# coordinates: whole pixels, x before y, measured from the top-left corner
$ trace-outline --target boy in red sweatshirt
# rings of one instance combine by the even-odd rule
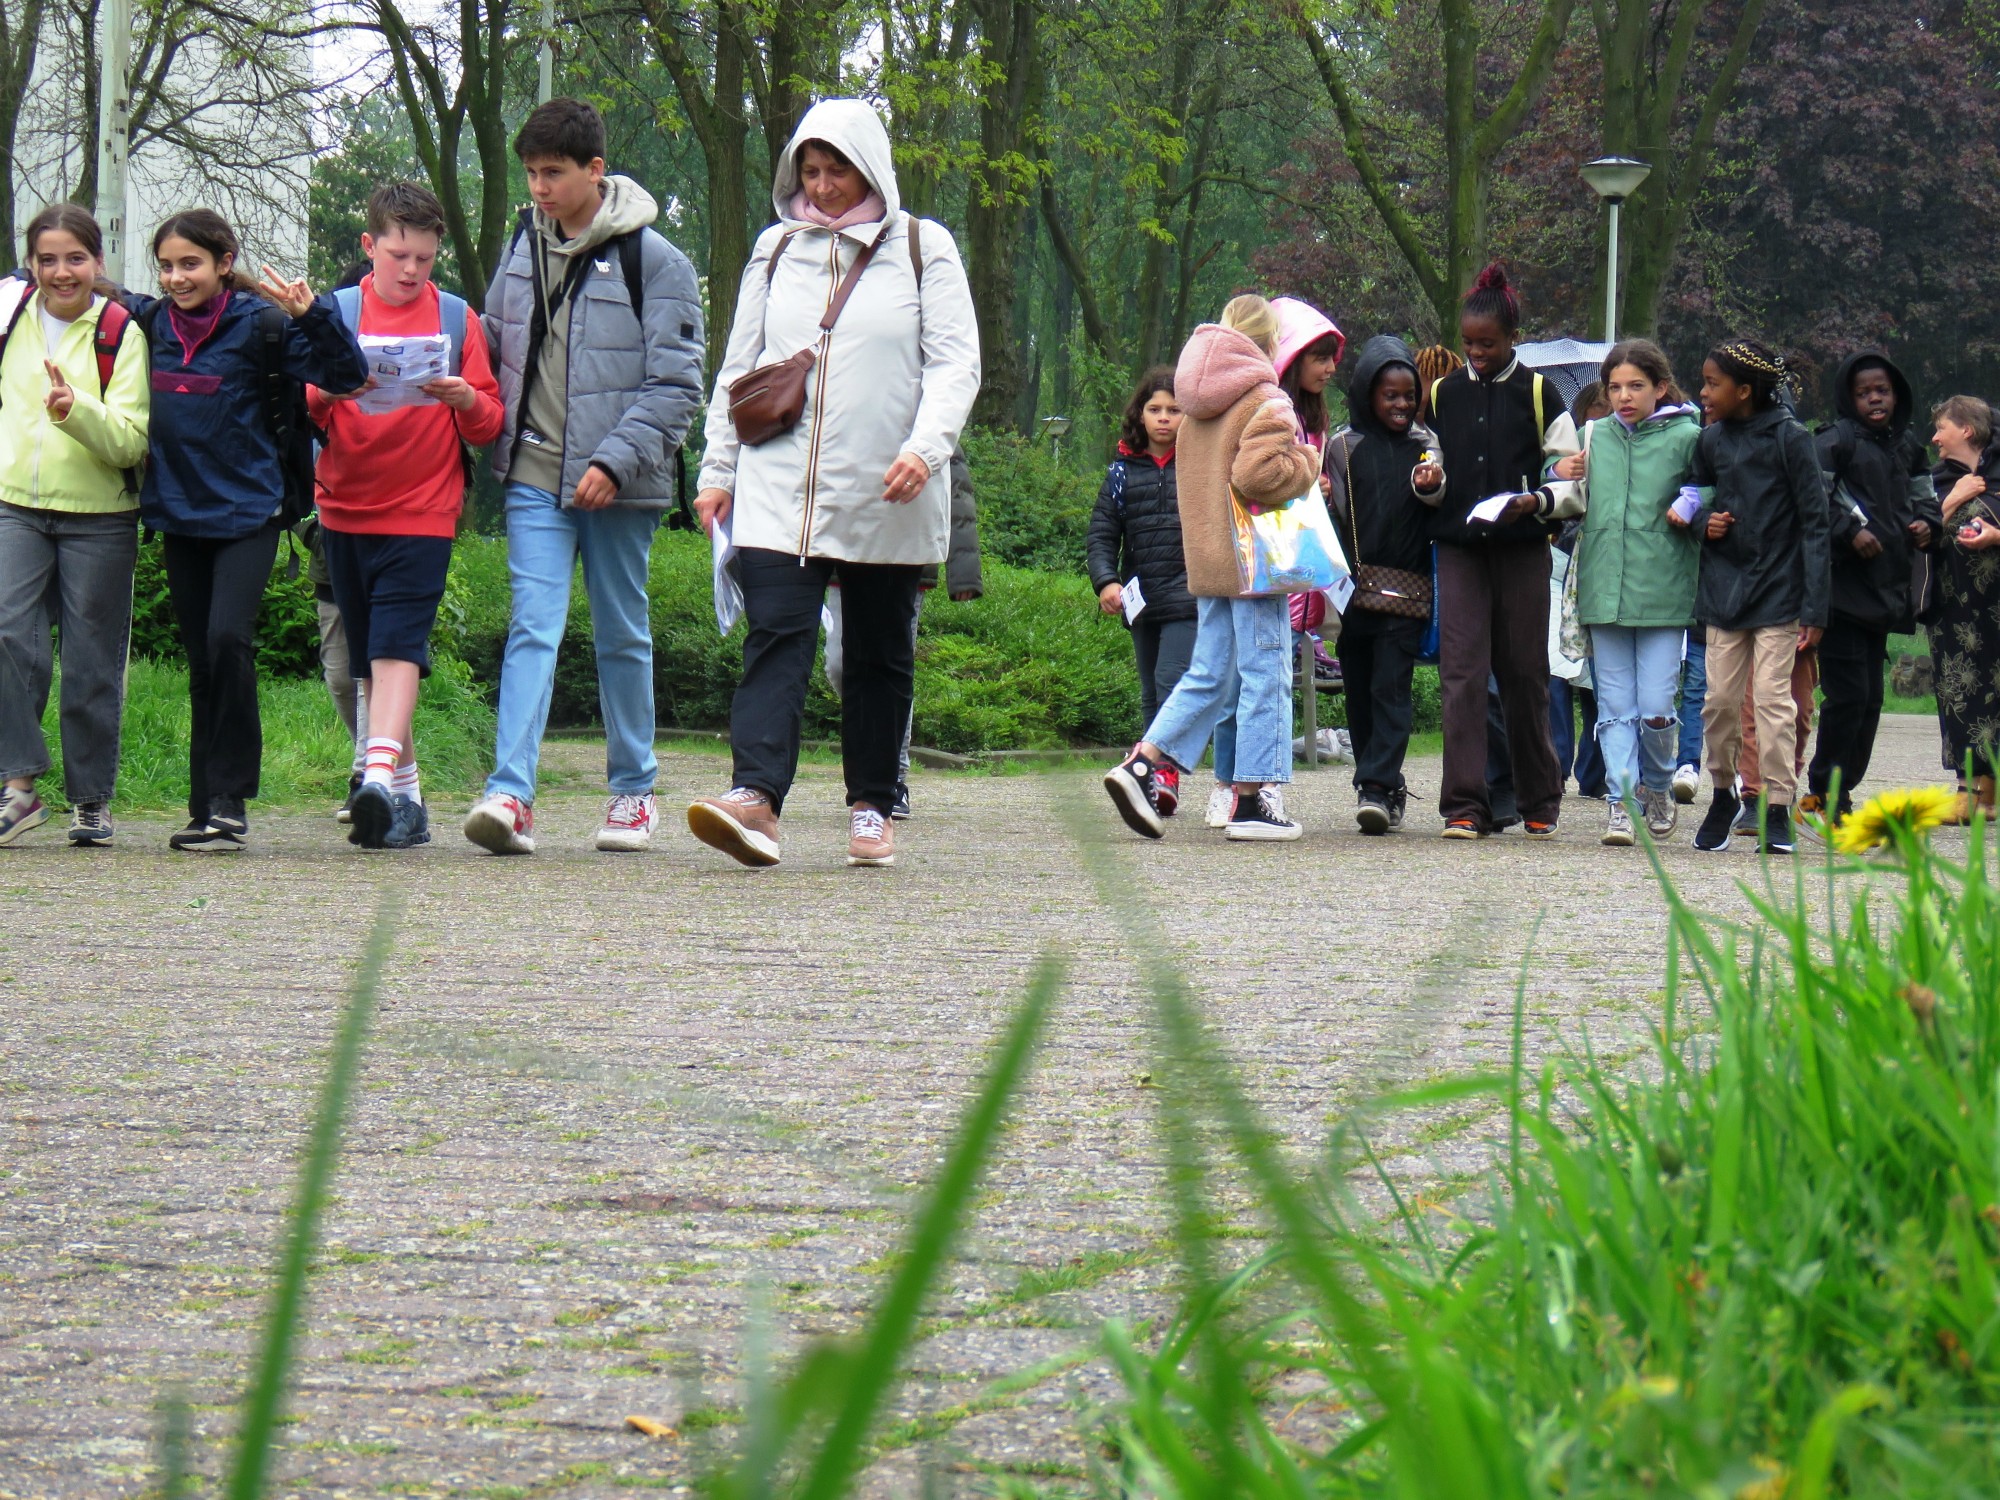
[[[357,287],[336,294],[337,306],[370,357],[371,378],[361,390],[341,398],[307,387],[311,416],[328,436],[316,471],[323,544],[336,602],[346,624],[354,677],[365,682],[368,722],[362,783],[351,803],[350,842],[369,848],[407,848],[430,841],[411,730],[419,682],[430,670],[429,640],[444,589],[466,482],[465,445],[482,446],[498,437],[504,416],[481,325],[461,299],[440,290],[429,280],[444,229],[443,207],[431,192],[412,183],[382,186],[370,197],[361,251],[373,268]],[[409,357],[374,341],[441,336],[450,344],[443,374],[416,387],[382,391],[376,373]]]

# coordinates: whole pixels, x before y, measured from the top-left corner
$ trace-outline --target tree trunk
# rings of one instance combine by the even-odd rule
[[[1029,123],[1039,99],[1040,70],[1036,34],[1036,0],[974,0],[980,24],[981,79],[978,94],[980,160],[971,169],[965,228],[968,267],[985,377],[972,414],[975,424],[1004,427],[1011,424],[1022,383],[1019,354],[1014,337],[1015,263],[1024,186],[1016,179]]]
[[[12,270],[16,263],[16,235],[13,164],[16,158],[16,143],[22,100],[33,72],[43,20],[42,0],[26,0],[17,19],[0,9],[0,153],[4,153],[5,171],[0,177],[0,270]]]

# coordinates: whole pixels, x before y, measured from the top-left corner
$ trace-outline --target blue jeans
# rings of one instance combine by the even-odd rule
[[[1690,634],[1687,641],[1686,654],[1681,676],[1680,727],[1677,764],[1699,767],[1702,762],[1703,708],[1707,684],[1705,656],[1705,641]]]
[[[654,696],[647,582],[650,545],[662,513],[657,510],[615,506],[590,512],[561,507],[555,494],[514,483],[504,492],[512,605],[498,700],[495,767],[485,786],[487,795],[505,794],[532,802],[543,734],[550,709],[557,651],[568,617],[573,572],[580,554],[592,620],[610,791],[641,795],[652,791],[656,777]]]
[[[1214,779],[1220,783],[1233,783],[1235,775],[1236,739],[1236,717],[1233,709],[1216,727],[1213,738],[1213,755],[1212,759]]]
[[[1597,737],[1603,753],[1610,792],[1629,797],[1641,785],[1655,792],[1667,791],[1674,771],[1680,730],[1674,709],[1685,633],[1682,629],[1593,626],[1591,632],[1597,703]]]
[[[1587,796],[1602,796],[1606,790],[1605,764],[1594,730],[1598,715],[1596,695],[1592,689],[1579,687],[1568,680],[1551,676],[1549,680],[1549,711],[1552,744],[1559,769],[1565,780],[1573,774],[1580,792]],[[1489,780],[1498,783],[1490,768],[1494,751],[1489,727]],[[1576,729],[1578,715],[1582,715],[1584,732],[1580,738]],[[1503,718],[1503,736],[1498,745],[1503,755],[1506,749]],[[1511,788],[1511,771],[1506,782]]]
[[[1220,721],[1233,710],[1237,724],[1232,780],[1247,783],[1286,783],[1292,776],[1292,658],[1288,602],[1283,596],[1251,599],[1199,599],[1196,643],[1188,669],[1143,736],[1183,770],[1195,766]]]

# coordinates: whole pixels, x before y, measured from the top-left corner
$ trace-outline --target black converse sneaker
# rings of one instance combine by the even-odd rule
[[[1231,841],[1291,841],[1302,837],[1303,828],[1285,814],[1280,788],[1268,784],[1253,795],[1238,793],[1234,810],[1225,836]]]
[[[1795,850],[1790,807],[1772,803],[1765,810],[1762,851],[1767,854],[1792,854]]]
[[[1733,792],[1724,788],[1715,788],[1709,809],[1693,839],[1693,846],[1698,850],[1709,852],[1725,850],[1729,845],[1733,826],[1737,819],[1741,804]]]
[[[1156,766],[1135,750],[1125,760],[1104,775],[1104,784],[1124,822],[1134,831],[1148,838],[1157,839],[1164,835],[1164,821],[1158,809]]]

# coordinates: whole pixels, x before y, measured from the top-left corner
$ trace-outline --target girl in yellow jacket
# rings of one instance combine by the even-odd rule
[[[62,670],[60,724],[72,844],[109,845],[114,832],[108,809],[116,781],[137,538],[138,467],[147,453],[151,374],[145,338],[123,307],[103,296],[102,234],[92,215],[73,204],[59,204],[37,213],[25,230],[26,263],[34,282],[0,282],[0,585],[0,845],[10,844],[49,817],[34,784],[52,765],[41,727],[53,677],[52,623],[59,628]]]

